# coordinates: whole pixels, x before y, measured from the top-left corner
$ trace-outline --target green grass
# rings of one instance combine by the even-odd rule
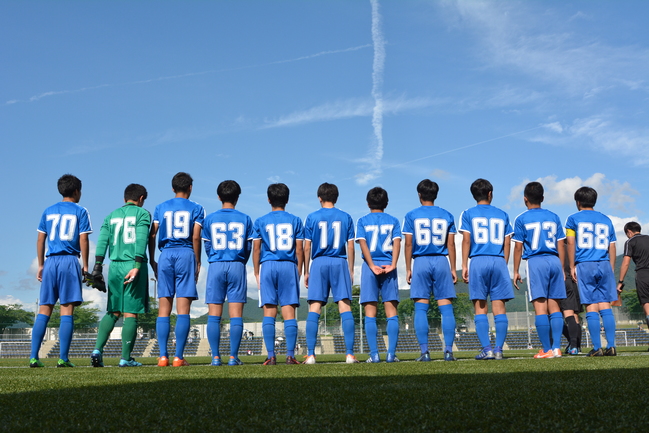
[[[318,356],[319,364],[308,366],[261,366],[262,357],[243,357],[246,365],[238,367],[209,367],[209,358],[190,358],[191,368],[88,368],[58,369],[0,368],[0,430],[15,431],[133,431],[137,430],[156,431],[334,431],[374,432],[379,431],[534,431],[541,430],[638,431],[649,425],[649,370],[645,347],[619,351],[621,356],[604,358],[566,357],[561,359],[533,360],[531,351],[507,351],[505,361],[472,361],[473,353],[459,351],[460,362],[448,362],[345,365],[341,355]],[[0,367],[25,366],[27,360],[1,360]],[[416,354],[402,354],[401,360],[413,359]],[[78,366],[87,365],[89,360],[83,359],[76,362]],[[46,366],[53,367],[56,361],[47,359]],[[107,364],[116,365],[117,359],[107,359]],[[143,360],[153,365],[155,358]]]

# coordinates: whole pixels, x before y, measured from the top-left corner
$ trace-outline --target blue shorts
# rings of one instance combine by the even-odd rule
[[[379,293],[381,294],[382,302],[399,301],[398,286],[398,277],[396,269],[387,274],[375,275],[370,269],[366,262],[363,261],[361,273],[361,279],[360,302],[362,304],[370,302],[379,302]],[[390,265],[392,261],[374,261],[374,264],[379,266],[384,265]]]
[[[497,300],[506,301],[512,299],[514,295],[512,284],[506,262],[503,257],[497,256],[475,256],[469,260],[469,294],[471,300],[487,300],[488,296],[492,301]]]
[[[82,283],[81,268],[78,257],[71,255],[55,255],[47,258],[44,263],[40,293],[40,298],[39,305],[55,305],[59,300],[61,304],[80,304],[82,301]]]
[[[576,265],[578,287],[581,301],[584,304],[590,304],[604,302],[612,302],[617,300],[616,280],[609,261],[587,262],[583,262]]]
[[[161,252],[158,263],[158,297],[179,297],[188,298],[194,300],[198,299],[195,277],[196,264],[194,250],[187,248],[165,248]]]
[[[318,257],[312,261],[309,276],[308,301],[318,301],[327,304],[330,288],[334,303],[343,299],[347,299],[351,300],[351,281],[347,259],[336,257]]]
[[[526,262],[527,268],[527,281],[529,289],[528,297],[530,302],[540,298],[553,299],[566,299],[566,290],[562,264],[558,256],[550,255],[539,255],[530,257]]]
[[[241,262],[231,261],[225,262],[213,262],[209,264],[206,286],[205,304],[224,304],[226,297],[230,303],[247,303],[247,276],[245,264]]]
[[[278,305],[282,306],[291,305],[295,305],[299,306],[299,277],[296,263],[289,261],[266,261],[261,264],[260,271],[260,306],[267,305]]]
[[[429,299],[433,293],[435,300],[456,298],[456,295],[448,256],[436,255],[434,256],[419,256],[414,259],[411,283],[411,299]]]

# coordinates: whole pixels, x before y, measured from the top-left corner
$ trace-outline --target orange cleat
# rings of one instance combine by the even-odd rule
[[[158,364],[156,364],[160,367],[165,367],[169,366],[169,361],[168,357],[164,356],[158,358]]]
[[[184,359],[178,358],[180,357],[174,357],[173,363],[173,367],[180,367],[189,366],[188,362]]]
[[[549,351],[545,352],[541,349],[538,353],[534,355],[535,360],[536,359],[540,359],[553,358],[555,357],[553,351],[551,350],[547,350]]]

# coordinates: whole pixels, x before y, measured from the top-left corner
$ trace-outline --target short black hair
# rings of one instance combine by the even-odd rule
[[[188,193],[190,188],[193,184],[193,179],[189,173],[183,172],[178,172],[172,179],[172,187],[174,192],[179,193]]]
[[[324,202],[330,202],[334,204],[336,203],[339,195],[338,189],[336,185],[325,182],[319,186],[317,192],[317,196]]]
[[[387,207],[388,203],[388,194],[386,190],[380,187],[374,187],[368,191],[366,198],[369,208],[373,210],[383,210]]]
[[[218,185],[217,190],[217,194],[222,202],[227,203],[236,204],[241,193],[241,187],[236,181],[232,180],[225,180]]]
[[[124,201],[135,201],[139,200],[139,198],[143,196],[144,199],[146,199],[148,195],[147,191],[145,187],[139,184],[130,184],[125,188],[124,195]]]
[[[489,181],[485,179],[479,178],[472,183],[470,189],[473,197],[477,202],[487,200],[489,199],[489,195],[490,191],[493,195],[493,186]]]
[[[543,202],[544,198],[544,189],[541,183],[536,181],[534,182],[530,182],[525,186],[524,193],[524,197],[526,197],[529,203],[533,205],[539,205]]]
[[[65,198],[71,198],[76,191],[81,191],[82,183],[80,179],[75,176],[71,174],[65,174],[59,178],[57,184],[59,193]]]
[[[281,208],[285,207],[289,200],[290,191],[288,187],[283,183],[276,183],[268,186],[267,192],[268,200],[272,207]]]
[[[575,192],[574,196],[574,200],[580,203],[581,207],[586,208],[590,208],[594,207],[597,201],[597,194],[596,190],[590,187],[585,186],[580,188]]]
[[[417,186],[417,191],[420,195],[423,201],[429,201],[433,202],[437,199],[439,188],[437,183],[429,179],[421,180]]]
[[[632,221],[625,224],[624,229],[625,232],[630,231],[634,233],[640,233],[641,231],[641,226],[638,222]]]

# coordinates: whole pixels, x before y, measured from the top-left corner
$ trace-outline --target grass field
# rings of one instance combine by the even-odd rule
[[[531,351],[508,351],[504,361],[473,361],[475,353],[459,352],[459,362],[436,361],[428,363],[412,362],[346,365],[340,355],[319,356],[317,365],[261,366],[262,357],[242,357],[246,365],[237,367],[210,367],[208,358],[188,358],[192,366],[185,368],[159,368],[153,366],[155,358],[143,359],[151,365],[140,368],[23,368],[27,360],[1,360],[0,367],[0,431],[251,431],[255,432],[332,431],[374,432],[385,431],[646,431],[649,426],[649,357],[646,348],[620,350],[619,356],[602,358],[566,357],[559,359],[533,360]],[[413,360],[414,354],[403,354],[402,360]],[[87,359],[79,359],[77,366],[89,365]],[[56,360],[44,360],[49,367],[53,367]],[[116,365],[117,360],[109,359],[106,364]]]

